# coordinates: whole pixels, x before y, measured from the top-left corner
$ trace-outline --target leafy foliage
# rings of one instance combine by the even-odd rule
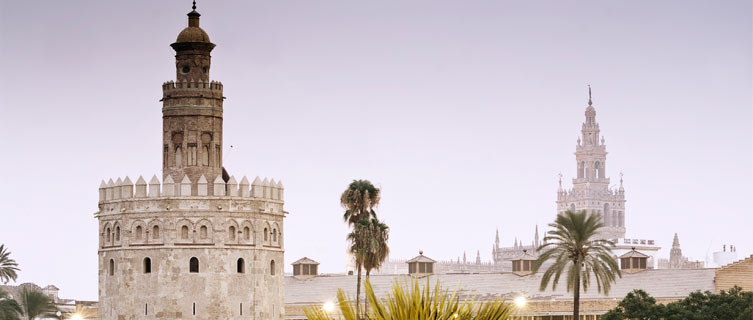
[[[55,314],[58,310],[54,304],[53,300],[42,292],[34,289],[24,288],[21,293],[21,306],[23,313],[27,318],[28,320],[32,320],[38,317],[42,317],[53,318],[57,317]]]
[[[511,305],[504,301],[496,299],[492,301],[480,303],[473,299],[468,299],[461,303],[456,290],[450,294],[448,290],[442,290],[438,282],[432,291],[428,280],[423,289],[419,286],[418,280],[414,279],[412,283],[401,286],[398,282],[394,283],[392,291],[383,300],[376,296],[369,280],[365,280],[365,289],[369,304],[373,306],[366,318],[376,320],[391,320],[395,319],[406,320],[452,320],[456,319],[465,320],[474,320],[508,319],[514,310]],[[353,305],[340,288],[337,295],[340,312],[344,320],[357,320]],[[303,310],[309,320],[329,320],[338,318],[319,308],[313,307]]]
[[[554,291],[563,273],[566,273],[566,279],[567,291],[574,291],[574,307],[573,318],[579,318],[579,298],[581,284],[585,293],[591,284],[591,274],[594,275],[598,291],[608,293],[612,284],[621,273],[611,250],[614,245],[611,241],[594,239],[599,229],[603,227],[600,214],[588,214],[584,211],[575,213],[568,210],[563,214],[558,214],[555,222],[548,225],[554,229],[549,231],[544,239],[545,243],[538,248],[540,254],[532,269],[535,273],[545,262],[550,260],[554,261],[543,274],[539,290],[544,291],[551,280]]]
[[[7,320],[19,320],[22,313],[22,310],[19,304],[14,300],[11,297],[8,293],[4,291],[0,287],[0,319]]]
[[[0,244],[0,279],[3,283],[7,283],[11,280],[15,281],[17,277],[17,271],[19,271],[18,265],[15,260],[10,258],[10,253],[4,245],[5,244]]]
[[[350,225],[355,225],[358,221],[376,216],[374,209],[379,203],[381,194],[379,189],[374,186],[369,180],[354,180],[342,194],[340,201],[342,207],[346,209],[343,219]]]
[[[744,292],[741,287],[736,286],[727,291],[723,290],[717,295],[708,291],[704,292],[697,291],[692,293],[684,299],[664,305],[656,303],[655,299],[642,290],[635,290],[629,294],[619,303],[618,307],[606,313],[601,319],[606,320],[625,320],[629,319],[648,320],[658,319],[671,320],[748,320],[753,319],[753,292]]]

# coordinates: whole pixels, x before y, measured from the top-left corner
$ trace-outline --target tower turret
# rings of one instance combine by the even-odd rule
[[[170,45],[175,51],[176,80],[163,83],[163,162],[163,179],[170,175],[174,181],[182,181],[185,175],[191,183],[192,195],[198,192],[196,183],[203,174],[207,181],[213,181],[219,176],[223,176],[222,159],[223,89],[222,83],[210,81],[209,73],[211,62],[211,52],[215,46],[210,40],[208,34],[199,26],[200,18],[194,1],[193,10],[188,14],[188,26],[180,32],[175,42]],[[213,195],[211,188],[208,195]]]
[[[678,235],[676,232],[674,235],[672,247],[670,250],[670,269],[678,269],[682,268],[682,249],[681,251]]]

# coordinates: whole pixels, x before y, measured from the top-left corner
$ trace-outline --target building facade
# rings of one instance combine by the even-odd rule
[[[211,51],[215,48],[208,35],[199,25],[200,14],[194,8],[188,15],[188,27],[182,30],[171,47],[175,50],[176,80],[163,83],[162,182],[154,175],[148,183],[142,176],[134,183],[127,177],[100,184],[97,218],[99,222],[99,311],[101,319],[282,319],[284,315],[283,263],[284,245],[283,220],[285,216],[282,183],[256,177],[252,183],[244,176],[239,183],[222,165],[223,84],[210,80]]]

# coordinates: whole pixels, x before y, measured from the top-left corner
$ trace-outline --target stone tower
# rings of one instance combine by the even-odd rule
[[[215,46],[210,40],[206,32],[199,27],[200,14],[194,10],[188,13],[188,26],[180,32],[175,43],[170,45],[175,51],[176,81],[167,82],[163,84],[163,163],[163,179],[169,175],[177,182],[185,176],[191,181],[197,181],[202,175],[211,182],[222,175],[222,143],[223,105],[222,84],[209,80],[211,60],[210,54]],[[197,192],[196,186],[192,186],[192,191]],[[213,194],[211,189],[208,194]],[[226,175],[223,180],[227,181]]]
[[[679,269],[683,267],[683,260],[682,249],[681,251],[678,235],[676,232],[674,235],[672,247],[670,250],[669,269]]]
[[[610,180],[606,175],[606,157],[607,153],[604,136],[600,136],[599,125],[595,118],[596,112],[591,99],[591,90],[589,86],[589,96],[588,105],[585,112],[585,121],[582,125],[581,135],[577,140],[575,156],[576,164],[576,174],[573,180],[573,188],[568,190],[562,188],[562,181],[560,177],[557,201],[557,213],[563,213],[568,210],[579,211],[584,210],[590,214],[598,214],[602,216],[605,227],[599,237],[605,239],[611,239],[624,238],[625,232],[625,206],[625,201],[623,183],[621,176],[619,188],[613,189],[609,187]]]
[[[210,42],[207,33],[199,27],[199,13],[194,10],[188,14],[188,27],[181,31],[172,47],[176,52],[176,81],[163,83],[163,182],[155,174],[148,182],[140,176],[134,184],[129,177],[100,183],[97,217],[99,224],[99,310],[101,319],[280,319],[284,317],[283,262],[284,246],[283,220],[285,216],[282,183],[257,177],[251,184],[245,176],[239,181],[226,173],[222,166],[222,131],[223,85],[209,79],[210,53],[215,45]]]

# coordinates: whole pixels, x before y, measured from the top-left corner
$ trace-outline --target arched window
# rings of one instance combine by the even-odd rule
[[[138,240],[142,240],[143,232],[143,230],[141,226],[137,226],[135,230],[135,239]]]
[[[244,227],[243,232],[244,239],[247,241],[250,240],[250,228],[248,227]]]
[[[230,226],[228,231],[229,239],[231,240],[235,240],[236,238],[236,230],[234,226]]]
[[[186,239],[188,239],[189,235],[189,230],[188,226],[183,225],[181,229],[181,238],[185,240]]]
[[[597,178],[601,178],[600,173],[600,162],[596,161],[594,167],[594,177]]]
[[[576,204],[572,204],[571,203],[570,208],[569,210],[574,213],[575,213],[576,210],[575,205]]]
[[[277,230],[275,229],[273,229],[272,236],[273,242],[277,242]]]
[[[112,259],[110,259],[109,264],[109,273],[111,276],[114,275],[114,270],[115,272],[114,268],[115,268],[114,264],[114,260]]]
[[[208,166],[209,164],[209,147],[210,146],[206,145],[203,147],[202,158],[202,165],[204,166]]]
[[[265,242],[268,241],[268,229],[266,228],[264,228],[264,240]]]
[[[202,239],[206,239],[208,236],[208,230],[206,226],[202,225],[200,228],[200,238]]]
[[[106,242],[108,242],[108,243],[112,241],[111,238],[112,234],[111,236],[111,229],[108,227],[106,230]]]
[[[154,240],[156,240],[160,238],[159,230],[159,226],[154,225],[152,235]]]
[[[183,160],[182,157],[182,150],[180,146],[178,144],[175,148],[175,167],[182,167]]]
[[[116,230],[115,235],[115,241],[120,241],[120,227],[118,226],[114,229]]]
[[[245,273],[245,263],[243,258],[239,258],[237,261],[237,273]]]
[[[194,257],[193,256],[190,260],[189,265],[189,272],[192,273],[198,273],[199,271],[199,262],[198,258]]]
[[[609,210],[609,205],[610,204],[606,203],[604,205],[604,211],[603,219],[605,226],[611,226],[614,224],[613,217],[612,213]]]
[[[270,265],[270,273],[273,277],[275,274],[275,261],[273,260],[271,260]]]
[[[145,257],[143,261],[143,272],[146,273],[151,273],[151,260],[149,257]]]

